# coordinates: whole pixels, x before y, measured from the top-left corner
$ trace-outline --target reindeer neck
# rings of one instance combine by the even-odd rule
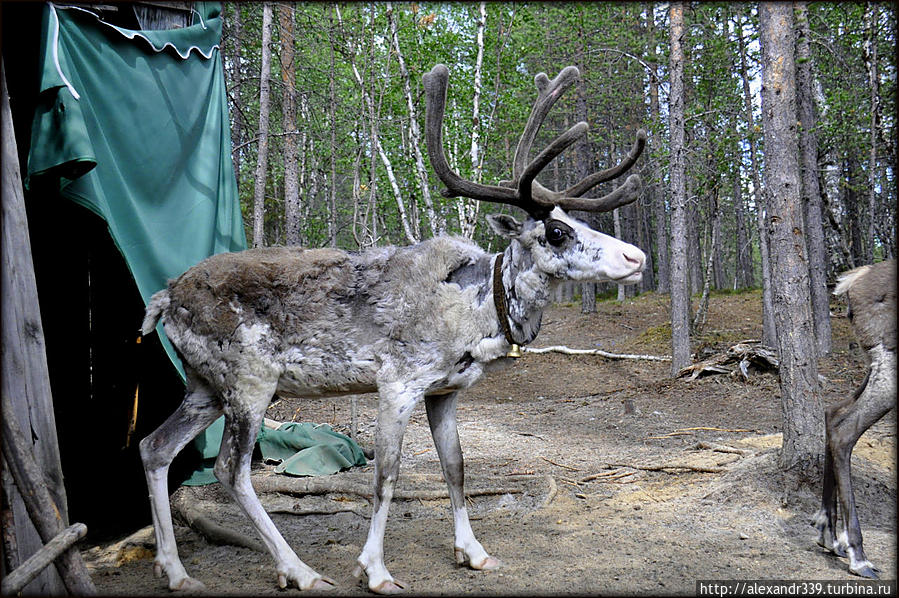
[[[517,240],[513,240],[503,254],[502,273],[502,283],[504,288],[509,322],[513,338],[520,344],[526,344],[534,340],[539,331],[543,312],[550,299],[550,293],[554,279],[537,268],[529,251],[520,244]]]

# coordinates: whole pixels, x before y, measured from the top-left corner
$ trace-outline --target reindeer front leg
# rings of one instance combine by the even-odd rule
[[[500,567],[501,563],[497,558],[491,557],[475,538],[470,523],[464,496],[464,463],[457,429],[456,414],[457,392],[445,395],[430,395],[425,398],[426,409],[430,428],[448,488],[453,514],[455,534],[454,551],[457,563],[461,565],[468,564],[471,568],[481,570],[492,570]]]
[[[406,584],[393,578],[385,566],[383,548],[388,512],[398,476],[403,435],[414,407],[422,397],[422,391],[411,390],[398,383],[390,383],[379,388],[379,406],[375,437],[375,455],[373,509],[369,533],[353,574],[357,579],[364,571],[368,578],[368,586],[374,593],[391,594],[403,592]]]

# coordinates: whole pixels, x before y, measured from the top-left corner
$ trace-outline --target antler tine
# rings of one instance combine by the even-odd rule
[[[563,192],[563,196],[579,197],[596,185],[616,178],[631,168],[642,153],[645,147],[647,136],[645,130],[641,129],[637,131],[635,142],[627,156],[617,165],[586,177],[576,184],[570,187]]]
[[[600,198],[566,197],[561,197],[553,200],[552,204],[566,210],[576,210],[596,212],[607,212],[628,204],[636,200],[642,189],[642,180],[640,176],[632,173],[623,184],[608,194]]]
[[[550,109],[559,98],[579,77],[579,69],[574,66],[568,66],[559,73],[551,82],[545,73],[539,73],[535,78],[535,84],[538,90],[538,94],[516,150],[513,161],[513,181],[518,181],[526,168],[527,159],[535,138]]]
[[[429,73],[423,74],[423,83],[426,94],[426,137],[429,159],[437,175],[447,188],[442,194],[446,197],[461,196],[479,200],[515,205],[521,207],[517,191],[510,188],[478,184],[464,179],[451,169],[445,157],[442,141],[442,126],[445,109],[448,78],[448,70],[445,65],[436,64]]]
[[[535,201],[539,204],[552,206],[533,196],[534,187],[541,187],[535,180],[536,176],[556,157],[586,133],[589,125],[585,122],[579,122],[557,138],[526,166],[518,178],[518,193],[522,201]]]
[[[635,200],[642,188],[642,182],[639,176],[633,174],[620,186],[608,194],[600,198],[580,198],[588,190],[599,184],[616,178],[631,168],[644,150],[647,137],[645,130],[641,129],[637,132],[635,142],[627,156],[616,166],[588,176],[566,190],[558,192],[552,191],[534,181],[532,193],[534,201],[544,205],[557,205],[565,209],[601,212],[610,211]]]

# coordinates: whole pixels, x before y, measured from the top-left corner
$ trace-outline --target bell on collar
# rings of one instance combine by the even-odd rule
[[[519,345],[513,343],[509,351],[505,357],[517,358],[522,357],[523,354]]]

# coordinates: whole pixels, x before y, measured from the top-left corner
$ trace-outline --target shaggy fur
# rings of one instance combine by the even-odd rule
[[[869,365],[865,380],[852,396],[828,408],[825,414],[826,437],[822,505],[812,524],[819,530],[818,543],[838,555],[849,557],[849,571],[864,577],[877,578],[877,569],[866,557],[851,484],[851,453],[860,436],[895,406],[897,385],[896,376],[896,261],[889,260],[872,265],[857,268],[842,275],[835,290],[836,295],[846,294],[851,322]],[[836,536],[837,505],[843,520],[844,530]]]
[[[494,569],[501,564],[478,543],[470,526],[463,493],[463,463],[455,417],[456,393],[477,381],[489,363],[505,355],[510,346],[502,332],[493,299],[492,265],[496,258],[465,239],[440,237],[409,247],[372,249],[358,254],[329,249],[267,248],[214,256],[200,262],[151,298],[141,330],[148,335],[160,320],[182,360],[187,376],[187,394],[181,406],[161,427],[141,442],[157,539],[156,571],[168,575],[170,588],[193,590],[203,585],[188,576],[177,554],[168,502],[167,471],[172,459],[188,442],[224,412],[227,423],[214,473],[253,523],[275,559],[279,585],[294,584],[303,589],[332,587],[333,582],[304,565],[277,531],[253,491],[249,475],[253,443],[272,395],[303,397],[378,391],[380,403],[376,430],[373,514],[368,538],[358,560],[357,574],[366,574],[372,591],[390,593],[404,588],[384,566],[383,542],[387,513],[398,474],[403,432],[415,405],[424,400],[433,437],[449,489],[455,528],[454,552],[457,562],[478,569]],[[523,224],[507,216],[488,217],[495,231],[513,240],[505,251],[501,274],[513,337],[527,343],[535,337],[553,286],[563,280],[612,280],[623,283],[639,282],[646,257],[639,249],[590,229],[556,208],[545,222],[528,219]],[[549,227],[559,233],[550,244],[546,232]]]

